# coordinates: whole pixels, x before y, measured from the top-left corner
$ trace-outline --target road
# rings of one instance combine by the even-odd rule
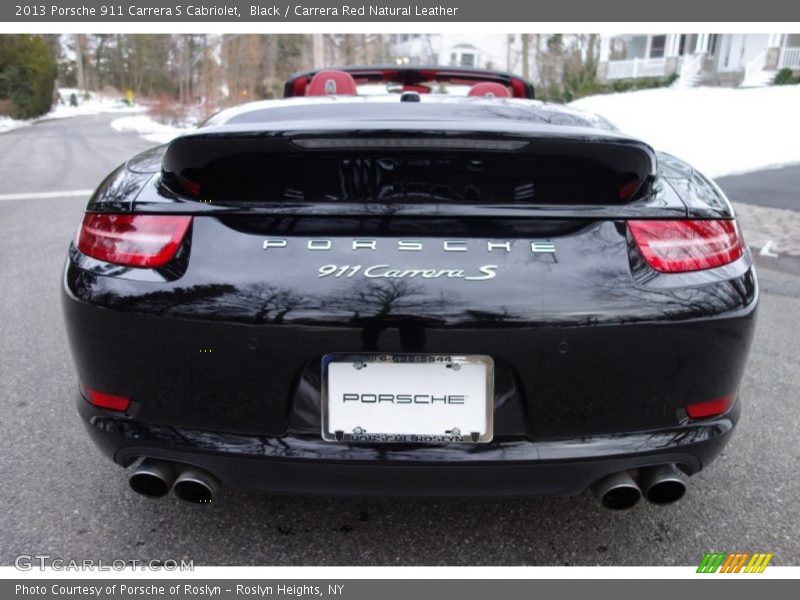
[[[58,288],[67,245],[78,225],[86,197],[7,199],[0,202],[0,274],[4,300],[0,305],[0,402],[3,408],[0,423],[0,564],[11,564],[16,555],[44,553],[66,559],[193,559],[197,565],[480,565],[696,565],[706,551],[766,551],[775,553],[774,564],[800,564],[800,447],[797,443],[800,417],[800,278],[790,270],[759,258],[763,294],[755,343],[742,388],[743,417],[734,440],[711,469],[691,478],[686,499],[667,508],[642,504],[623,514],[603,510],[592,497],[489,501],[383,501],[249,496],[225,490],[216,504],[196,510],[171,498],[152,501],[129,492],[124,471],[101,456],[86,436],[72,404],[76,382],[61,320]],[[6,194],[91,189],[117,162],[149,144],[134,135],[113,133],[107,116],[45,122],[0,136],[0,177]]]
[[[732,201],[767,207],[797,210],[800,206],[800,167],[795,165],[766,170],[759,172],[727,176],[718,178],[717,183],[721,186]]]

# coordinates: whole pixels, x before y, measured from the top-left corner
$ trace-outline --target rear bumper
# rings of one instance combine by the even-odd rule
[[[522,437],[512,437],[478,445],[408,446],[336,444],[308,435],[274,437],[220,433],[145,424],[90,406],[79,394],[78,408],[91,437],[101,451],[126,468],[141,457],[158,458],[198,466],[214,474],[226,487],[243,491],[276,494],[343,496],[420,497],[517,497],[547,495],[564,496],[580,494],[601,478],[619,471],[663,464],[677,464],[686,474],[694,474],[709,464],[727,443],[739,416],[739,403],[719,418],[661,430],[538,442]]]

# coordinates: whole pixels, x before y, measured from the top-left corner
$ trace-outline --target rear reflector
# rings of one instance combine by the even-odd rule
[[[163,266],[173,258],[183,239],[193,219],[189,216],[160,215],[101,214],[86,214],[78,236],[77,245],[80,251],[89,256],[107,262],[129,266],[152,268]]]
[[[105,393],[89,388],[83,388],[82,391],[89,403],[97,407],[118,411],[124,411],[128,409],[130,405],[130,399],[122,396]]]
[[[695,419],[708,418],[722,414],[728,410],[732,405],[735,398],[735,394],[732,394],[718,399],[689,405],[685,408],[689,417]]]
[[[744,252],[744,244],[736,222],[732,220],[634,220],[627,223],[634,239],[646,262],[657,271],[671,273],[694,271],[722,266],[740,258]]]

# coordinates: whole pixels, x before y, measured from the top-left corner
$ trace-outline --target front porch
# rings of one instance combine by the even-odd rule
[[[697,54],[705,54],[715,41],[710,34],[651,34],[649,35],[623,35],[602,37],[599,57],[600,65],[599,78],[607,80],[647,77],[665,77],[679,72],[685,57]]]
[[[678,73],[680,85],[695,85],[699,83],[714,85],[763,85],[771,83],[777,69],[786,68],[800,71],[800,35],[789,34],[658,34],[602,36],[599,56],[598,77],[606,81],[647,77],[666,77]]]
[[[788,68],[794,71],[800,71],[800,34],[785,34],[783,43],[780,49],[780,53],[777,64],[778,69]]]

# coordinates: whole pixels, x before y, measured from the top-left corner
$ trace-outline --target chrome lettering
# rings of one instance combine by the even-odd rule
[[[352,247],[353,250],[364,249],[368,249],[374,251],[377,249],[377,240],[353,240]]]
[[[332,245],[332,241],[324,239],[313,239],[308,241],[307,246],[308,250],[317,251],[327,251],[331,249]]]
[[[555,253],[555,243],[551,242],[532,241],[530,245],[531,247],[531,251],[535,253]]]
[[[443,247],[445,251],[452,252],[463,252],[467,251],[467,242],[462,240],[448,240],[443,243]]]
[[[486,265],[478,268],[483,275],[481,276],[470,276],[465,278],[466,280],[475,281],[485,280],[489,279],[493,279],[496,275],[497,265]]]
[[[398,240],[398,250],[403,251],[421,251],[423,248],[423,243],[418,241]]]
[[[508,241],[504,242],[493,242],[489,241],[487,244],[487,250],[490,252],[496,249],[504,249],[508,252],[511,252],[511,242]]]

